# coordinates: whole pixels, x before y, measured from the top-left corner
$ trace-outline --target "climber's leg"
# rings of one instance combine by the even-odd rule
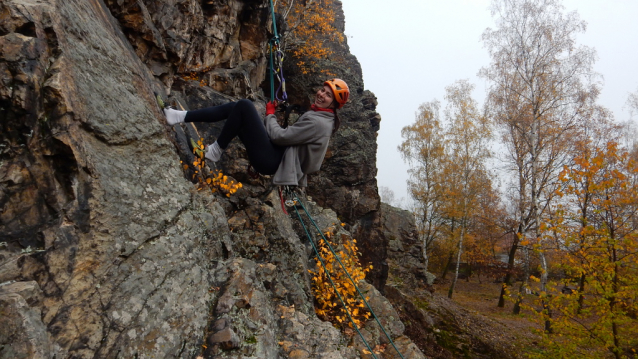
[[[231,102],[226,104],[225,104],[192,111],[182,111],[171,108],[165,108],[164,113],[167,119],[169,125],[186,122],[217,122],[226,119],[232,110],[236,103],[237,102]]]
[[[218,161],[223,151],[228,145],[232,139],[238,136],[245,146],[252,166],[258,173],[269,175],[275,173],[278,168],[286,148],[272,144],[265,129],[262,118],[257,112],[252,102],[244,99],[239,101],[235,104],[227,115],[227,119],[221,133],[216,142],[209,146],[207,150],[207,158],[214,161]],[[190,111],[187,120],[190,121]]]
[[[209,107],[201,109],[191,111],[187,111],[186,116],[185,114],[184,122],[218,122],[227,119],[235,106],[238,102],[230,102],[222,105]]]

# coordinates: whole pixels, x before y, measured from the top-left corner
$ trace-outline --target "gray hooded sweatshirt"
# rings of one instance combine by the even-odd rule
[[[334,122],[334,114],[329,112],[311,110],[306,112],[292,125],[284,129],[277,122],[276,115],[268,115],[265,119],[266,129],[272,143],[282,146],[288,146],[281,162],[273,178],[273,185],[291,185],[307,187],[307,175],[319,171],[323,160],[326,153]]]

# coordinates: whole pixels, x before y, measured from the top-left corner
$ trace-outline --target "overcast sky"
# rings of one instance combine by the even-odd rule
[[[490,59],[479,38],[487,27],[493,27],[494,23],[489,11],[490,0],[342,0],[346,21],[346,33],[351,51],[362,65],[365,88],[375,93],[379,103],[377,109],[382,118],[378,139],[377,165],[378,169],[378,185],[388,187],[394,191],[396,198],[407,197],[407,167],[396,148],[401,142],[400,129],[414,122],[417,109],[421,103],[437,99],[443,103],[444,88],[459,79],[468,79],[477,86],[473,96],[482,104],[485,97],[485,82],[476,76],[480,68],[489,65]],[[566,11],[576,10],[588,24],[587,32],[577,37],[578,43],[595,48],[599,57],[594,69],[604,77],[604,87],[598,102],[613,111],[616,121],[627,121],[630,117],[629,110],[624,108],[629,93],[638,91],[638,0],[564,0]]]

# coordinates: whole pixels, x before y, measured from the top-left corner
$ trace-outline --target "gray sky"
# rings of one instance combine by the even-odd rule
[[[481,104],[485,96],[485,82],[476,76],[480,68],[489,65],[489,56],[479,40],[483,31],[494,24],[488,8],[490,0],[342,0],[346,19],[346,33],[351,51],[362,64],[365,87],[376,94],[379,104],[376,110],[383,116],[378,137],[378,185],[388,187],[394,191],[395,198],[408,197],[406,187],[407,167],[396,148],[401,142],[400,130],[414,121],[417,108],[421,103],[435,99],[442,101],[445,87],[460,79],[468,79],[477,86],[473,95]],[[563,0],[567,11],[576,10],[588,24],[587,32],[578,36],[578,43],[597,49],[598,59],[594,67],[605,79],[599,103],[613,111],[616,121],[626,121],[630,119],[629,109],[624,108],[629,93],[638,91],[638,0]]]

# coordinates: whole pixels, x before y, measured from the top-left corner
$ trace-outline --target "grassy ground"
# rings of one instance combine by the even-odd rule
[[[534,322],[530,312],[523,311],[520,315],[511,314],[515,303],[511,300],[506,300],[504,309],[497,306],[501,287],[501,283],[494,283],[490,280],[483,280],[481,284],[476,278],[470,278],[469,282],[464,279],[457,281],[455,292],[452,299],[455,303],[472,312],[481,314],[502,324],[519,340],[517,347],[532,351],[537,349],[538,337],[533,330],[542,328]],[[435,285],[436,292],[440,295],[447,295],[451,283],[447,280],[446,282]],[[534,295],[527,295],[523,300],[527,303],[532,304],[536,298]],[[517,293],[519,282],[511,289],[512,293]]]

